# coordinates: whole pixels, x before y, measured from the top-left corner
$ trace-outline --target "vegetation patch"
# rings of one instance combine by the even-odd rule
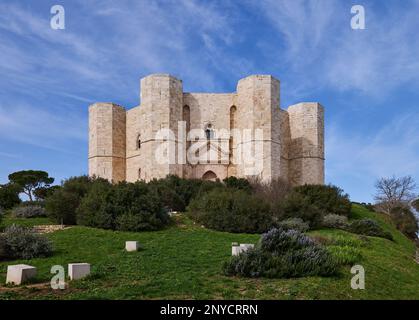
[[[261,239],[256,247],[233,257],[230,261],[225,264],[223,268],[226,275],[236,275],[248,277],[268,277],[270,278],[314,276],[329,276],[337,274],[338,265],[331,254],[322,246],[317,244],[307,236],[295,230],[273,229],[262,235]]]

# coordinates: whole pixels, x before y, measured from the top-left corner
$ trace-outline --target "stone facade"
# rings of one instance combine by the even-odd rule
[[[166,74],[154,74],[141,79],[141,105],[127,111],[122,107],[112,103],[95,103],[89,107],[89,175],[102,177],[114,182],[143,180],[148,181],[154,178],[163,178],[169,174],[174,174],[184,178],[223,179],[230,176],[245,177],[256,176],[263,181],[269,181],[276,178],[282,178],[294,184],[324,184],[324,108],[318,103],[301,103],[291,106],[286,110],[280,109],[280,81],[269,75],[253,75],[240,80],[235,93],[222,94],[202,93],[184,93],[182,81]],[[250,150],[251,157],[244,150]],[[232,133],[239,132],[238,136]]]

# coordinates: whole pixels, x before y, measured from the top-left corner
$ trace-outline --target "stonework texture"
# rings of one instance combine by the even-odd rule
[[[149,181],[155,178],[163,178],[170,174],[182,177],[215,180],[232,176],[250,178],[255,176],[263,182],[278,178],[284,179],[295,185],[324,183],[324,109],[319,103],[301,103],[291,106],[286,110],[280,109],[280,81],[269,75],[253,75],[240,80],[237,86],[237,92],[225,94],[199,93],[184,93],[182,81],[166,74],[154,74],[141,79],[141,105],[127,110],[113,103],[95,103],[89,107],[89,175],[105,178],[112,182],[145,180]],[[234,160],[241,157],[244,147],[258,143],[262,148],[253,147],[253,164]],[[256,129],[263,134],[261,138],[255,134],[238,138],[231,133],[235,130],[239,131],[248,130],[254,133]],[[190,160],[189,155],[202,155],[205,148],[206,158],[197,163]],[[163,155],[168,158],[166,162],[156,161],[156,155],[166,149]],[[248,167],[261,167],[261,170],[253,172]],[[196,128],[204,133],[203,137],[195,133]],[[210,137],[204,137],[208,130],[212,132]],[[220,134],[219,130],[225,130],[227,134]]]

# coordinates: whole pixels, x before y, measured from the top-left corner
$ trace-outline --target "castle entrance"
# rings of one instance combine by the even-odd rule
[[[217,179],[217,178],[216,174],[212,171],[207,171],[202,177],[203,180],[214,181],[218,180]]]

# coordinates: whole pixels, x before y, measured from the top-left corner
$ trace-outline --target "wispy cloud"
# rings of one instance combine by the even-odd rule
[[[87,139],[87,126],[84,120],[74,113],[64,114],[57,111],[50,110],[46,110],[42,108],[28,105],[16,105],[10,106],[0,105],[0,135],[2,140],[8,140],[67,153],[73,152],[66,148],[74,139],[80,143],[86,143]]]
[[[356,90],[368,95],[376,97],[391,93],[395,89],[406,84],[418,86],[419,82],[419,43],[413,31],[419,29],[419,21],[416,16],[419,9],[419,1],[407,1],[402,5],[393,1],[393,6],[387,11],[385,5],[379,10],[368,1],[365,5],[367,30],[354,30],[350,29],[351,11],[352,3],[338,2],[325,0],[299,0],[295,1],[279,0],[268,0],[262,2],[260,8],[269,20],[273,28],[282,34],[282,42],[277,45],[278,50],[281,54],[280,58],[288,65],[293,75],[290,79],[297,94],[305,90],[318,90],[320,86],[345,91]]]

